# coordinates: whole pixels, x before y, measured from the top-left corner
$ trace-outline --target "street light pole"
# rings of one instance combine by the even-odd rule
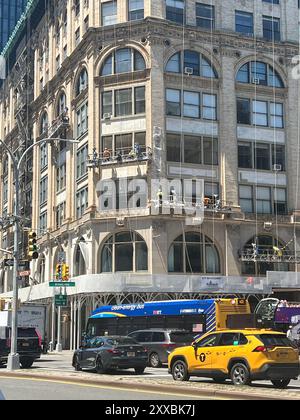
[[[51,142],[56,141],[77,144],[78,140],[55,138],[46,138],[34,143],[25,150],[19,160],[17,160],[13,153],[4,142],[0,138],[0,143],[8,153],[13,163],[13,176],[15,188],[14,220],[14,251],[13,255],[14,259],[13,278],[13,290],[12,313],[11,340],[11,350],[8,357],[7,368],[9,370],[16,370],[20,369],[20,359],[17,350],[18,315],[18,285],[19,273],[18,275],[19,267],[19,248],[20,226],[20,200],[19,196],[20,188],[20,172],[21,166],[26,155],[30,151],[35,147],[46,142]]]

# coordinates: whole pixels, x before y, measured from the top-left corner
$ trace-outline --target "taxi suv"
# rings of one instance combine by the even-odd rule
[[[105,336],[101,337],[96,337],[87,341],[81,348],[74,353],[72,364],[76,371],[79,371],[83,369],[96,370],[99,374],[107,372],[108,370],[121,369],[135,369],[136,374],[142,374],[147,366],[148,360],[148,355],[147,350],[133,339],[128,337],[118,336]]]
[[[285,334],[269,330],[244,329],[246,330],[225,330],[206,334],[189,346],[176,349],[169,355],[168,362],[169,371],[175,381],[188,381],[191,376],[211,378],[216,382],[221,383],[230,378],[234,385],[249,385],[252,380],[270,380],[276,388],[286,388],[292,379],[296,379],[300,375],[299,352],[295,345],[287,338]]]

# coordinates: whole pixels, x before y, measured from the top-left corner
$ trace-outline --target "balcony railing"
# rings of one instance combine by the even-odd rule
[[[150,147],[140,146],[132,148],[127,148],[117,149],[115,153],[108,149],[104,150],[104,152],[99,154],[94,150],[93,154],[88,156],[88,161],[87,166],[90,168],[95,168],[101,166],[107,165],[129,163],[131,162],[148,161],[152,158],[152,151]]]
[[[43,134],[46,139],[46,137],[50,138],[55,137],[62,135],[65,135],[66,131],[70,128],[70,122],[69,118],[68,113],[69,112],[65,111],[63,113],[54,120],[53,119],[52,124],[47,127],[46,128]]]

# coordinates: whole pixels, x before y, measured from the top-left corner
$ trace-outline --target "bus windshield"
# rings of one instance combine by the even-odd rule
[[[255,310],[258,319],[262,320],[264,322],[274,322],[276,310],[279,303],[279,299],[275,299],[271,298],[273,299],[263,299],[257,306]]]

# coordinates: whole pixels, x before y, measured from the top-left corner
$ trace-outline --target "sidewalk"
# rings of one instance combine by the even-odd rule
[[[171,393],[179,393],[188,397],[198,396],[228,399],[257,400],[300,400],[300,388],[295,388],[291,387],[286,390],[276,390],[272,386],[256,384],[250,387],[236,387],[230,384],[215,384],[208,380],[200,380],[193,378],[188,382],[174,382],[172,378],[167,375],[154,375],[151,370],[146,370],[146,374],[142,376],[136,376],[132,371],[124,371],[111,374],[98,375],[92,372],[75,372],[71,365],[73,351],[61,353],[52,353],[48,355],[44,355],[40,361],[37,361],[31,369],[12,372],[2,369],[0,371],[0,377],[15,377],[31,379],[38,379],[59,382],[66,382],[74,384],[83,384],[98,385],[121,388],[129,390],[136,389],[142,389],[146,391],[164,392]],[[162,373],[167,373],[162,368]]]

